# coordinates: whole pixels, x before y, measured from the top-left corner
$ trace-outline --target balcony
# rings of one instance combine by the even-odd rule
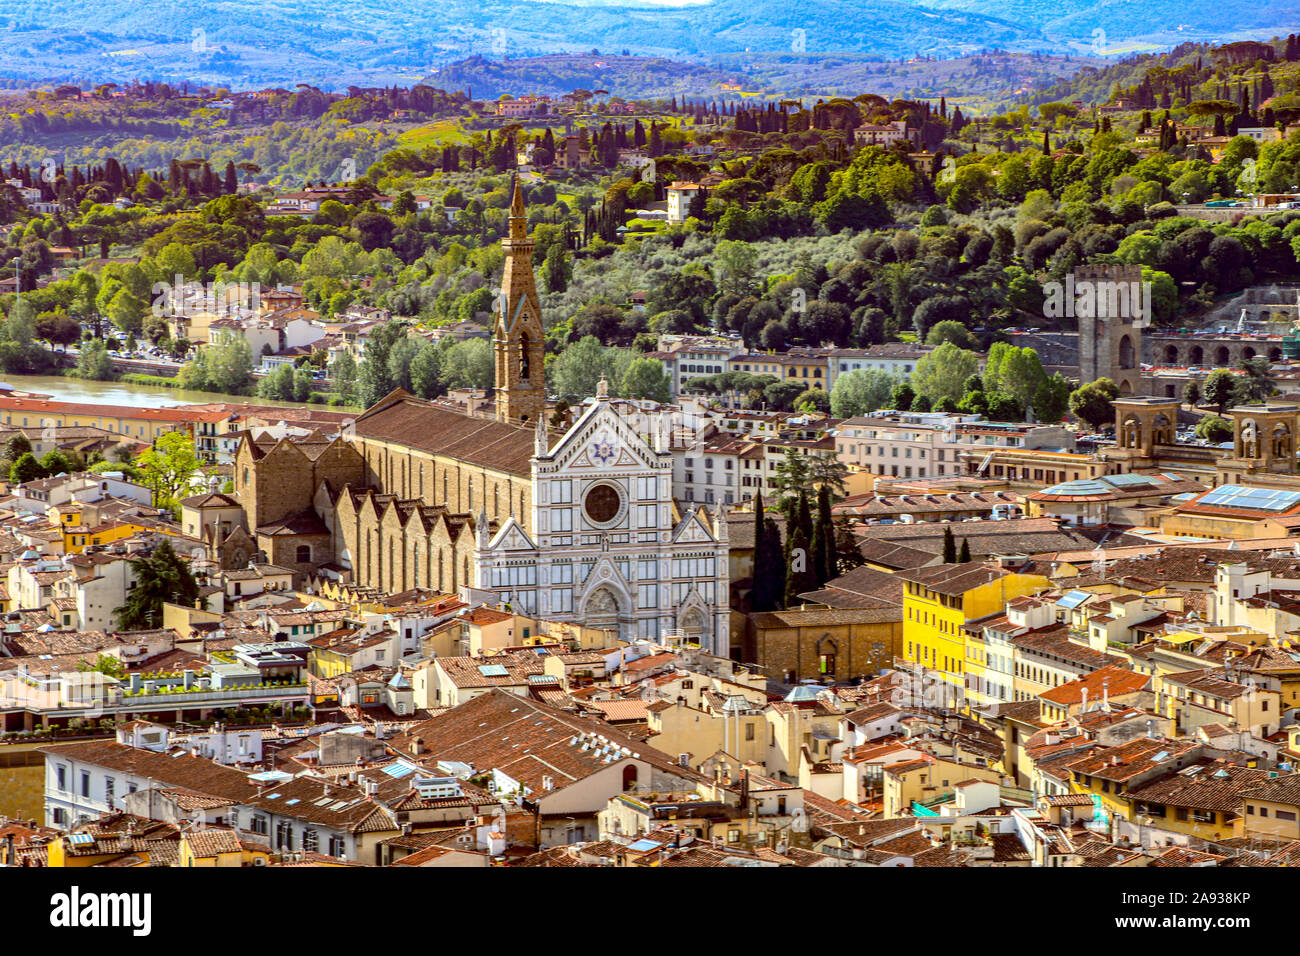
[[[204,703],[258,699],[282,699],[302,696],[307,686],[306,680],[287,684],[279,683],[212,689],[197,688],[173,692],[160,690],[132,692],[128,691],[117,696],[117,701],[109,700],[108,706],[116,705],[126,709],[143,704],[150,705],[157,703],[173,704]]]

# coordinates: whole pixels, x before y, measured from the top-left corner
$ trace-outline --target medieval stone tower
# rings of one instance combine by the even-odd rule
[[[1080,312],[1078,320],[1080,383],[1086,384],[1104,377],[1114,381],[1123,395],[1138,395],[1141,390],[1142,330],[1151,317],[1137,314],[1132,298],[1141,294],[1142,279],[1140,266],[1079,266],[1074,272],[1075,284],[1081,288],[1086,285],[1093,298],[1093,308]]]
[[[494,323],[495,395],[496,416],[498,420],[531,425],[545,414],[544,352],[543,331],[533,269],[534,242],[527,236],[527,223],[521,187],[517,179],[514,185],[509,221],[509,235],[501,242],[505,256],[501,295],[497,303]]]

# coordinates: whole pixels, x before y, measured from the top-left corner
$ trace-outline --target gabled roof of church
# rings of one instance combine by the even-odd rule
[[[310,461],[314,461],[332,445],[338,438],[328,437],[315,430],[310,436],[289,438],[288,436],[277,439],[267,437],[255,440],[249,432],[245,432],[242,441],[247,443],[256,461],[277,450],[282,445],[294,448]]]
[[[524,550],[535,550],[537,546],[535,542],[515,516],[511,515],[505,521],[501,522],[498,529],[493,536],[490,545],[491,550],[501,549],[507,537],[513,532],[521,538],[524,545]]]
[[[355,421],[355,433],[362,437],[397,444],[487,468],[526,477],[531,475],[530,461],[534,451],[534,428],[489,419],[479,418],[436,406],[398,389],[388,395]]]
[[[260,526],[256,529],[256,534],[293,536],[300,535],[329,535],[329,529],[314,509],[308,508]]]
[[[579,437],[588,426],[600,416],[618,424],[616,430],[622,430],[620,438],[634,454],[643,454],[649,461],[654,461],[660,453],[655,451],[653,445],[630,424],[608,398],[598,393],[596,400],[588,406],[582,412],[564,432],[558,441],[551,445],[547,458],[552,459],[560,458],[579,441]]]
[[[227,508],[232,507],[236,508],[240,507],[239,502],[220,492],[211,492],[184,499],[181,503],[183,507],[196,508],[207,508],[218,507]]]

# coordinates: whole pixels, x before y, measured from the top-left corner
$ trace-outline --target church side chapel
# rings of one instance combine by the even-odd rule
[[[729,652],[726,518],[702,507],[681,511],[673,496],[669,441],[621,402],[611,400],[603,381],[596,397],[562,435],[546,426],[543,332],[522,190],[516,181],[513,192],[502,287],[493,319],[494,418],[476,416],[396,390],[362,413],[341,438],[261,441],[245,436],[236,457],[234,494],[223,499],[238,506],[241,520],[206,521],[209,556],[227,567],[259,550],[272,563],[295,570],[300,582],[314,588],[346,586],[354,593],[394,594],[416,587],[456,593],[545,618],[616,630],[623,639],[681,637],[723,657]]]

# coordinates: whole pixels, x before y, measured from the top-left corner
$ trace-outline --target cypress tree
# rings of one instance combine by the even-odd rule
[[[819,584],[823,584],[835,576],[834,531],[831,515],[829,488],[823,484],[818,490],[818,505],[812,540],[812,554],[813,568]]]
[[[794,524],[803,535],[805,547],[810,547],[813,536],[813,524],[810,506],[806,492],[801,489],[794,511]],[[790,549],[789,536],[793,534],[794,528],[787,528],[787,554]]]
[[[780,533],[774,520],[760,511],[756,513],[754,564],[750,597],[750,610],[756,612],[777,610],[783,606],[785,587],[785,564],[780,541]]]
[[[781,543],[781,533],[774,518],[766,517],[764,521],[764,529],[765,553],[763,573],[765,585],[775,607],[784,607],[783,598],[786,571],[786,565]]]
[[[945,527],[943,541],[943,562],[946,564],[955,563],[958,556],[956,542],[951,527]]]
[[[763,576],[763,560],[765,556],[766,541],[765,516],[761,491],[754,498],[754,561],[750,602],[752,611],[766,611],[774,609],[770,594],[760,588],[760,581]]]
[[[959,560],[962,564],[971,561],[971,553],[968,539],[964,537],[961,546]]]
[[[837,575],[841,575],[866,564],[847,517],[842,515],[835,523],[835,563]]]
[[[809,555],[809,541],[801,528],[796,528],[790,535],[791,546],[789,552],[789,559],[786,574],[785,602],[787,607],[797,602],[799,594],[817,589],[818,584]]]

